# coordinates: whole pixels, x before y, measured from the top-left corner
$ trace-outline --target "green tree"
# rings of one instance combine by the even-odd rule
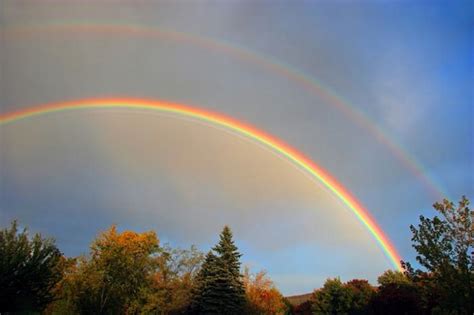
[[[339,278],[332,279],[327,279],[322,288],[314,292],[312,298],[312,308],[313,314],[349,314],[352,304],[353,299],[352,290],[346,286],[341,282]]]
[[[61,278],[60,264],[62,255],[56,246],[54,240],[42,238],[40,234],[36,234],[30,239],[26,228],[19,233],[17,222],[13,221],[9,229],[8,228],[0,230],[0,312],[41,311],[53,299],[52,289],[58,283]]]
[[[209,251],[206,256],[202,267],[197,276],[195,289],[193,293],[193,298],[191,304],[191,312],[194,314],[219,314],[220,305],[219,301],[215,299],[215,294],[211,291],[214,289],[216,280],[218,276],[218,257],[211,251]]]
[[[380,286],[383,286],[391,284],[410,284],[411,282],[409,278],[403,273],[399,271],[388,270],[383,273],[383,274],[379,276],[377,280]]]
[[[207,255],[197,279],[198,283],[193,302],[193,312],[200,314],[242,314],[245,306],[245,292],[240,271],[240,260],[241,255],[232,238],[232,233],[229,227],[226,225],[220,235],[220,241],[213,249],[216,253],[215,255],[211,250]]]
[[[469,201],[464,195],[457,205],[446,199],[432,206],[442,217],[435,216],[431,219],[420,215],[420,222],[417,227],[411,225],[413,246],[417,252],[416,261],[427,270],[429,274],[421,270],[414,270],[409,263],[403,262],[408,274],[415,280],[422,278],[431,280],[436,288],[440,293],[440,308],[459,314],[473,314],[474,308],[474,212],[469,209]]]

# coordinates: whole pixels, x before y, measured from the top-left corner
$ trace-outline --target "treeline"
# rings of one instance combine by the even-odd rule
[[[388,315],[411,314],[470,314],[468,307],[469,303],[467,299],[456,305],[446,303],[447,294],[443,297],[437,293],[424,282],[416,280],[399,271],[388,270],[378,277],[378,286],[371,286],[367,280],[355,279],[343,283],[339,278],[333,278],[327,279],[322,288],[315,290],[311,296],[304,302],[292,307],[292,314],[306,315],[313,314],[384,314]]]
[[[283,297],[263,271],[253,275],[247,267],[241,275],[240,254],[232,238],[230,227],[224,227],[218,244],[205,255],[192,245],[189,249],[172,248],[168,245],[160,245],[156,233],[152,231],[141,233],[130,231],[118,232],[115,226],[102,233],[91,243],[89,255],[72,258],[64,257],[56,247],[52,239],[44,239],[38,234],[30,239],[27,230],[18,231],[17,222],[13,222],[10,228],[0,231],[0,313],[89,314],[284,314],[288,308]]]
[[[465,315],[474,314],[474,212],[469,209],[469,200],[463,196],[457,205],[447,200],[434,204],[434,209],[440,214],[430,219],[420,215],[419,226],[409,226],[412,233],[412,244],[417,252],[416,260],[422,269],[416,269],[408,262],[401,262],[405,272],[386,271],[378,279],[379,287],[373,287],[365,280],[353,280],[343,284],[339,279],[328,279],[322,288],[314,291],[310,300],[296,309],[298,314],[430,314]]]
[[[378,287],[373,287],[367,280],[355,279],[344,283],[338,278],[328,279],[322,288],[315,290],[307,301],[293,306],[291,300],[283,297],[265,272],[251,273],[248,268],[241,268],[240,253],[234,242],[231,230],[226,226],[221,232],[219,241],[206,255],[192,246],[187,249],[174,248],[160,243],[156,233],[152,231],[141,233],[130,231],[118,232],[114,225],[100,235],[91,243],[89,255],[71,258],[65,257],[56,246],[53,240],[36,235],[30,237],[26,229],[19,231],[17,223],[13,222],[10,227],[0,231],[0,313],[91,314],[448,314],[456,315],[474,314],[474,212],[469,209],[469,202],[464,196],[457,206],[447,200],[433,205],[440,215],[433,218],[420,217],[418,226],[411,226],[413,246],[418,254],[416,259],[421,269],[415,269],[407,262],[402,262],[405,272],[386,271],[378,279]]]

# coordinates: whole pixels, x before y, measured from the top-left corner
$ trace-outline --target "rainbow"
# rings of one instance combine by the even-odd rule
[[[75,32],[93,34],[122,35],[140,36],[155,39],[162,39],[185,43],[226,54],[243,61],[285,78],[303,88],[309,93],[318,97],[336,108],[352,121],[364,129],[383,145],[409,170],[423,183],[427,191],[437,200],[447,196],[445,190],[429,173],[427,169],[398,142],[385,130],[366,114],[320,81],[276,59],[234,44],[229,42],[195,34],[190,34],[163,28],[130,24],[118,24],[113,22],[89,23],[67,20],[56,20],[43,25],[30,25],[4,28],[4,39],[14,39],[36,35],[39,32],[53,32],[54,34]]]
[[[321,183],[350,210],[369,232],[373,237],[393,266],[398,270],[402,271],[399,255],[391,242],[371,216],[368,210],[341,184],[328,172],[296,149],[276,138],[250,125],[221,114],[191,106],[174,103],[148,100],[119,98],[120,99],[89,99],[67,102],[46,104],[12,112],[0,114],[0,126],[5,126],[28,118],[65,111],[93,109],[133,109],[153,111],[178,115],[204,122],[227,129],[265,146],[286,159]]]

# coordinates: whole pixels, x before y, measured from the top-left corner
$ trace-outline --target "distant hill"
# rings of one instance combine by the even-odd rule
[[[307,301],[309,301],[312,295],[312,293],[309,293],[305,294],[297,295],[285,297],[290,303],[291,305],[296,306],[297,306]]]

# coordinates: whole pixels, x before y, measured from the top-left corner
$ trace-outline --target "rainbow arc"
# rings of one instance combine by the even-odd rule
[[[0,126],[5,126],[28,118],[65,111],[104,109],[135,109],[161,112],[173,114],[194,119],[227,129],[265,146],[283,157],[308,174],[314,179],[321,183],[339,200],[349,209],[373,237],[394,268],[401,271],[400,257],[394,246],[361,202],[353,195],[327,171],[297,150],[279,139],[255,127],[227,116],[217,113],[187,105],[167,102],[125,98],[113,99],[90,99],[42,105],[0,115]]]
[[[111,22],[85,23],[80,21],[62,20],[56,20],[43,25],[27,25],[4,29],[4,39],[18,39],[43,33],[62,34],[70,34],[74,33],[85,34],[128,36],[137,36],[152,39],[173,41],[179,43],[183,43],[228,55],[236,59],[255,66],[286,79],[293,83],[337,109],[356,124],[364,129],[391,152],[394,156],[423,183],[426,189],[434,198],[439,199],[447,195],[443,187],[417,159],[398,141],[379,125],[376,121],[338,93],[322,83],[320,80],[274,58],[232,43],[214,38],[157,27],[134,24],[123,24]]]

